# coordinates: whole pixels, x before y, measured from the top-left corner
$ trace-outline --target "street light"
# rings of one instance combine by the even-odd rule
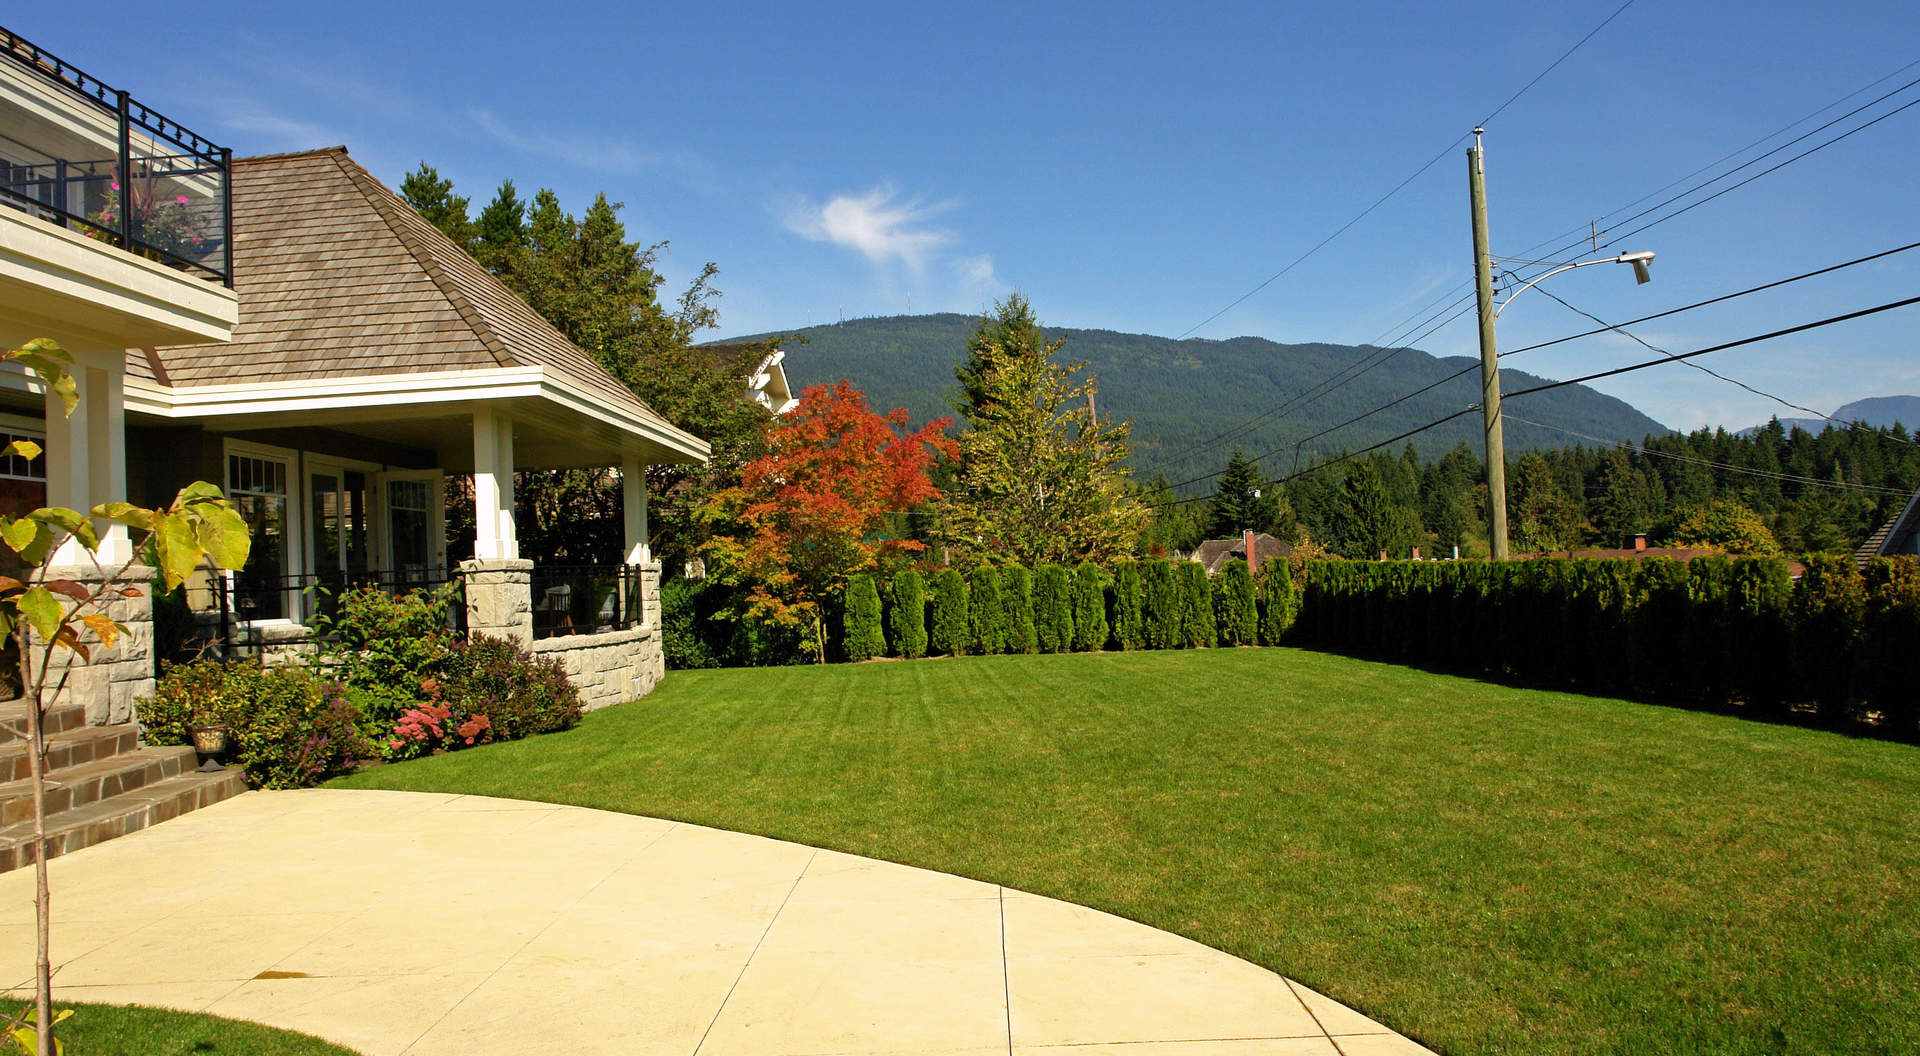
[[[1623,263],[1632,265],[1637,285],[1650,281],[1649,265],[1656,255],[1649,251],[1625,252],[1615,256],[1561,265],[1520,286],[1500,304],[1495,305],[1484,184],[1484,154],[1480,139],[1485,129],[1474,128],[1474,145],[1468,149],[1470,197],[1475,264],[1481,360],[1482,404],[1490,514],[1490,541],[1493,560],[1505,560],[1509,557],[1505,484],[1504,448],[1500,412],[1500,398],[1495,321],[1499,313],[1519,295],[1545,279],[1576,268],[1606,263]]]

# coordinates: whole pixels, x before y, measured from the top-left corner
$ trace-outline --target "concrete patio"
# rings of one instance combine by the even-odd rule
[[[201,1011],[309,1032],[375,1056],[543,1052],[743,1056],[910,1053],[1237,1056],[1414,1056],[1427,1050],[1299,984],[1197,943],[1093,910],[968,879],[747,835],[635,816],[509,800],[392,791],[253,792],[144,831],[54,860],[56,994],[64,1000],[152,1004]],[[32,869],[0,876],[0,986],[31,981]]]

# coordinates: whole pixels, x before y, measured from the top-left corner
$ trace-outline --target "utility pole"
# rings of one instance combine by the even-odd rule
[[[1470,193],[1481,362],[1482,404],[1485,443],[1486,477],[1489,495],[1491,556],[1495,560],[1509,559],[1504,456],[1491,261],[1484,179],[1484,154],[1480,139],[1484,129],[1474,128],[1474,144],[1468,151]]]

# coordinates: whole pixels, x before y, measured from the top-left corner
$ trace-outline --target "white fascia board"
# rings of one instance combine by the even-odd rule
[[[554,402],[610,424],[629,434],[636,435],[655,445],[674,451],[702,465],[708,461],[711,452],[707,442],[668,424],[639,416],[561,374],[549,369],[543,371],[547,389],[541,394]]]

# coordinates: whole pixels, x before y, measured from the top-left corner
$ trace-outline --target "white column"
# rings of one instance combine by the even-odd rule
[[[87,408],[86,426],[89,438],[90,497],[83,511],[94,505],[127,499],[127,484],[124,415],[124,379],[121,371],[86,369],[83,395]],[[99,519],[94,522],[101,540],[96,554],[104,569],[113,570],[129,562],[133,556],[127,528],[121,524]]]
[[[643,464],[637,455],[628,454],[623,458],[622,469],[624,539],[626,552],[625,563],[632,565],[646,565],[650,560],[648,541],[649,533],[646,484]]]
[[[518,559],[519,555],[513,512],[514,493],[513,480],[514,459],[511,415],[497,408],[486,405],[473,411],[474,444],[475,540],[474,557],[484,560]]]
[[[94,430],[89,428],[90,413],[93,408],[89,371],[77,370],[78,379],[84,386],[80,402],[68,416],[59,397],[49,390],[45,398],[46,454],[46,504],[50,507],[61,507],[85,511],[89,509],[92,490],[89,478],[93,463],[89,444]],[[69,537],[58,549],[53,563],[57,565],[86,565],[84,549]]]

